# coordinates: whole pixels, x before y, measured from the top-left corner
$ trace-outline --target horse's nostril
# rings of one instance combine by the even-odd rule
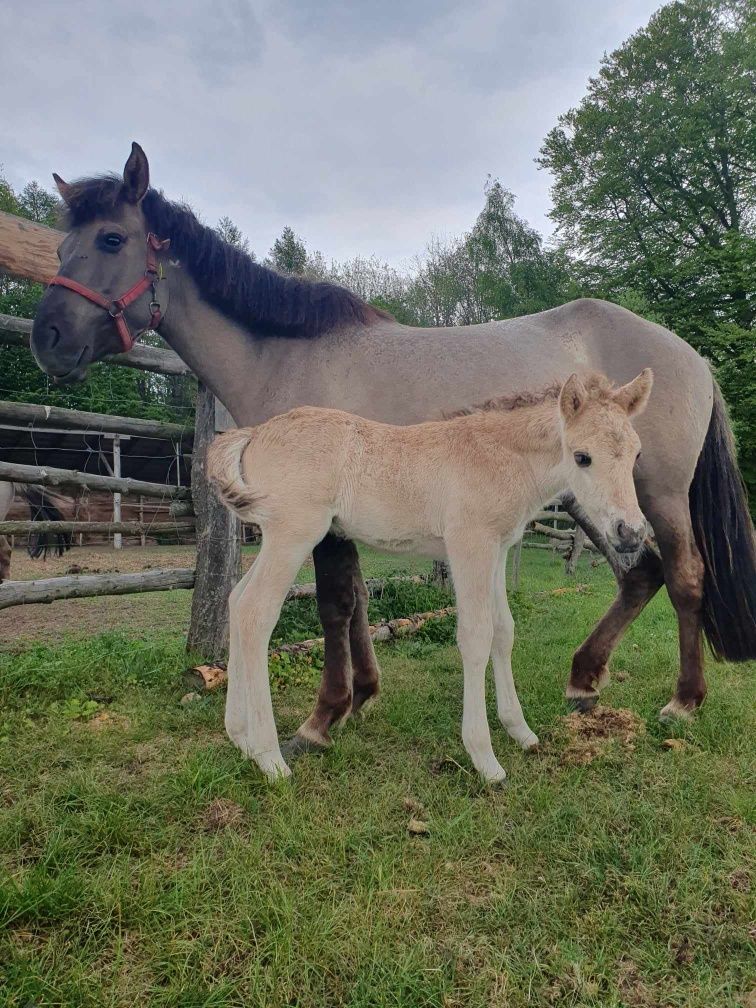
[[[616,529],[617,535],[622,542],[628,537],[628,529],[626,525],[622,520],[617,523]]]
[[[49,325],[49,330],[50,336],[49,349],[53,349],[59,341],[60,337],[60,332],[57,326],[53,325]]]

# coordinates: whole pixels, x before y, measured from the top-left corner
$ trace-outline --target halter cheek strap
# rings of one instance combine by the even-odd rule
[[[157,329],[163,317],[160,304],[157,299],[158,292],[157,286],[162,278],[162,271],[156,253],[169,247],[170,239],[159,240],[153,233],[149,233],[146,240],[147,244],[146,266],[143,277],[132,287],[116,300],[110,300],[103,295],[70,278],[57,274],[50,282],[49,286],[61,286],[73,291],[107,311],[115,325],[123,347],[123,352],[129,352],[142,332],[148,329]],[[125,309],[143,295],[148,289],[152,289],[152,299],[150,303],[150,318],[148,323],[133,336],[124,315]]]

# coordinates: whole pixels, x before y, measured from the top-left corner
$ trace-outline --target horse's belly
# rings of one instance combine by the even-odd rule
[[[445,544],[442,538],[421,533],[409,528],[394,528],[382,527],[382,523],[369,523],[346,519],[336,518],[330,530],[337,536],[357,541],[381,551],[394,554],[417,555],[441,560],[446,558]]]

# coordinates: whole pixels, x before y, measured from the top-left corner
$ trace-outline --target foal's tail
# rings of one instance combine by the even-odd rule
[[[723,398],[715,380],[713,407],[709,426],[689,492],[690,509],[696,542],[705,564],[703,611],[704,632],[717,658],[737,661],[756,659],[756,547],[745,487],[737,465],[734,441]]]
[[[241,465],[241,459],[253,436],[253,431],[249,427],[227,431],[217,436],[207,450],[207,475],[221,501],[244,521],[250,522],[256,519],[256,505],[259,499],[245,483]]]

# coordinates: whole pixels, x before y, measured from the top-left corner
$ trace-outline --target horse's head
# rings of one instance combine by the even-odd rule
[[[646,533],[646,521],[639,507],[633,477],[633,469],[640,455],[640,440],[631,423],[631,418],[643,411],[649,398],[653,382],[653,372],[645,368],[634,380],[615,390],[603,376],[593,375],[583,380],[574,373],[563,385],[559,399],[562,428],[563,459],[570,487],[579,504],[614,548],[621,553],[636,552],[642,544]]]
[[[35,318],[30,347],[43,371],[61,381],[76,381],[84,377],[90,364],[109,355],[130,349],[138,333],[158,325],[167,301],[167,284],[159,282],[162,275],[158,254],[169,245],[149,233],[141,204],[149,187],[149,166],[141,146],[134,143],[122,176],[109,176],[69,183],[54,175],[57,188],[66,206],[68,232],[58,250],[61,269],[44,294]]]

